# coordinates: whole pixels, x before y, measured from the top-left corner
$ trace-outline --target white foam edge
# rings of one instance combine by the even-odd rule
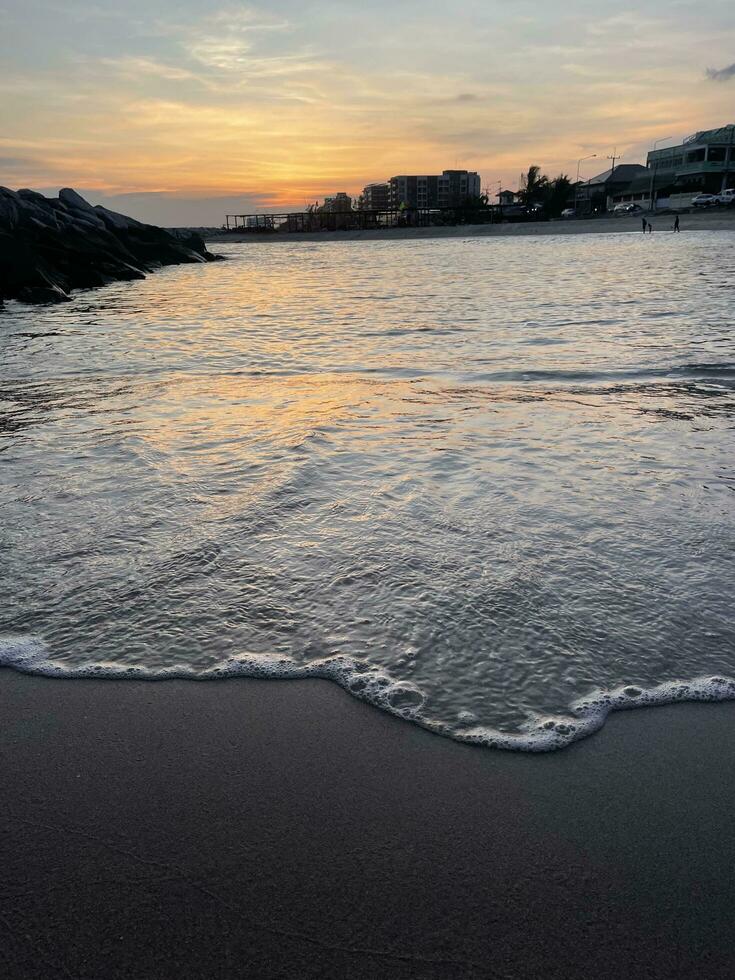
[[[532,714],[517,732],[506,732],[487,726],[451,725],[423,717],[421,711],[425,698],[419,687],[409,682],[392,678],[387,671],[363,661],[343,656],[334,656],[302,665],[286,656],[250,654],[232,657],[214,667],[200,670],[182,664],[154,670],[140,666],[129,666],[113,663],[88,662],[71,665],[53,660],[44,642],[32,637],[0,636],[0,666],[24,673],[48,677],[132,680],[206,680],[236,677],[275,679],[319,678],[334,681],[354,696],[396,716],[415,722],[427,729],[460,742],[513,751],[546,752],[559,750],[602,729],[610,712],[682,702],[716,702],[735,699],[735,679],[720,675],[704,676],[684,681],[668,681],[649,688],[626,684],[609,691],[599,690],[572,703],[568,715]]]
[[[131,666],[110,662],[86,662],[71,664],[55,661],[42,641],[32,637],[0,636],[0,666],[33,675],[62,678],[92,678],[126,680],[209,680],[236,677],[275,679],[293,679],[320,678],[334,681],[353,695],[400,717],[415,720],[425,698],[417,686],[409,682],[392,678],[385,670],[361,660],[339,655],[301,664],[286,656],[251,654],[234,656],[210,668],[198,669],[185,665],[176,665],[152,670],[143,666]]]
[[[569,715],[531,715],[518,733],[507,733],[484,726],[465,727],[453,730],[452,737],[459,741],[509,750],[532,752],[547,752],[563,748],[600,730],[612,712],[684,702],[717,702],[735,699],[735,679],[718,675],[697,677],[690,680],[672,680],[647,688],[635,685],[623,685],[611,690],[598,690],[571,703]]]

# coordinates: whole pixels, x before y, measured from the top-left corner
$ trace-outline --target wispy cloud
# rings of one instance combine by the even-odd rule
[[[174,81],[198,80],[196,73],[180,65],[171,64],[148,57],[126,55],[116,58],[105,57],[98,59],[97,64],[105,67],[109,67],[117,71],[120,75],[129,79],[139,79],[148,77]]]
[[[706,71],[706,76],[711,80],[721,82],[728,81],[735,78],[735,63],[734,63],[720,69],[708,68]]]
[[[181,45],[188,55],[205,67],[219,71],[237,72],[245,68],[258,69],[253,66],[269,61],[262,55],[263,35],[289,31],[290,25],[286,19],[274,18],[252,8],[225,8],[207,16],[198,22],[187,25],[182,31]],[[300,63],[299,56],[292,54],[285,57],[281,53],[274,59],[280,66],[289,61],[294,65]]]

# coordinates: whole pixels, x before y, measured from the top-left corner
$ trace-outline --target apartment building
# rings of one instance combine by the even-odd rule
[[[391,208],[397,209],[403,206],[410,208],[435,208],[439,207],[438,177],[429,175],[403,175],[392,177],[389,182],[390,190],[390,200]]]
[[[329,212],[347,212],[352,210],[352,199],[346,192],[339,192],[332,196],[324,199],[323,210]]]
[[[392,177],[390,181],[390,206],[395,209],[403,205],[407,207],[428,209],[458,206],[469,197],[478,197],[482,191],[479,174],[462,170],[446,170],[440,175],[404,175]]]
[[[444,170],[442,174],[438,179],[438,198],[440,207],[455,207],[460,205],[469,198],[478,198],[481,193],[481,183],[479,174],[465,170]]]
[[[378,211],[385,210],[389,210],[391,206],[391,188],[388,182],[380,182],[366,185],[358,199],[358,209],[363,210],[373,210]]]

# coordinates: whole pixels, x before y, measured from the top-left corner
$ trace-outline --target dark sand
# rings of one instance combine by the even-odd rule
[[[0,976],[7,980],[42,978],[430,978],[732,978],[735,974],[735,779],[735,704],[683,705],[615,714],[601,733],[560,753],[541,756],[509,754],[455,744],[357,702],[337,687],[322,681],[125,682],[44,680],[2,670],[0,674]]]

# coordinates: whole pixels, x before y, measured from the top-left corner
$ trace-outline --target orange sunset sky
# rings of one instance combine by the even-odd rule
[[[225,211],[297,207],[340,189],[356,194],[365,183],[400,173],[426,173],[457,166],[480,171],[485,187],[516,186],[519,172],[535,162],[551,175],[564,171],[574,177],[578,158],[595,152],[599,159],[583,164],[584,177],[605,169],[615,146],[626,162],[641,162],[656,138],[674,137],[735,120],[735,3],[710,0],[697,3],[657,0],[626,6],[612,0],[556,2],[384,2],[293,2],[204,4],[190,0],[131,0],[126,4],[85,0],[6,0],[0,55],[3,124],[0,130],[0,184],[50,191],[70,184],[97,201],[154,222],[220,224]]]

